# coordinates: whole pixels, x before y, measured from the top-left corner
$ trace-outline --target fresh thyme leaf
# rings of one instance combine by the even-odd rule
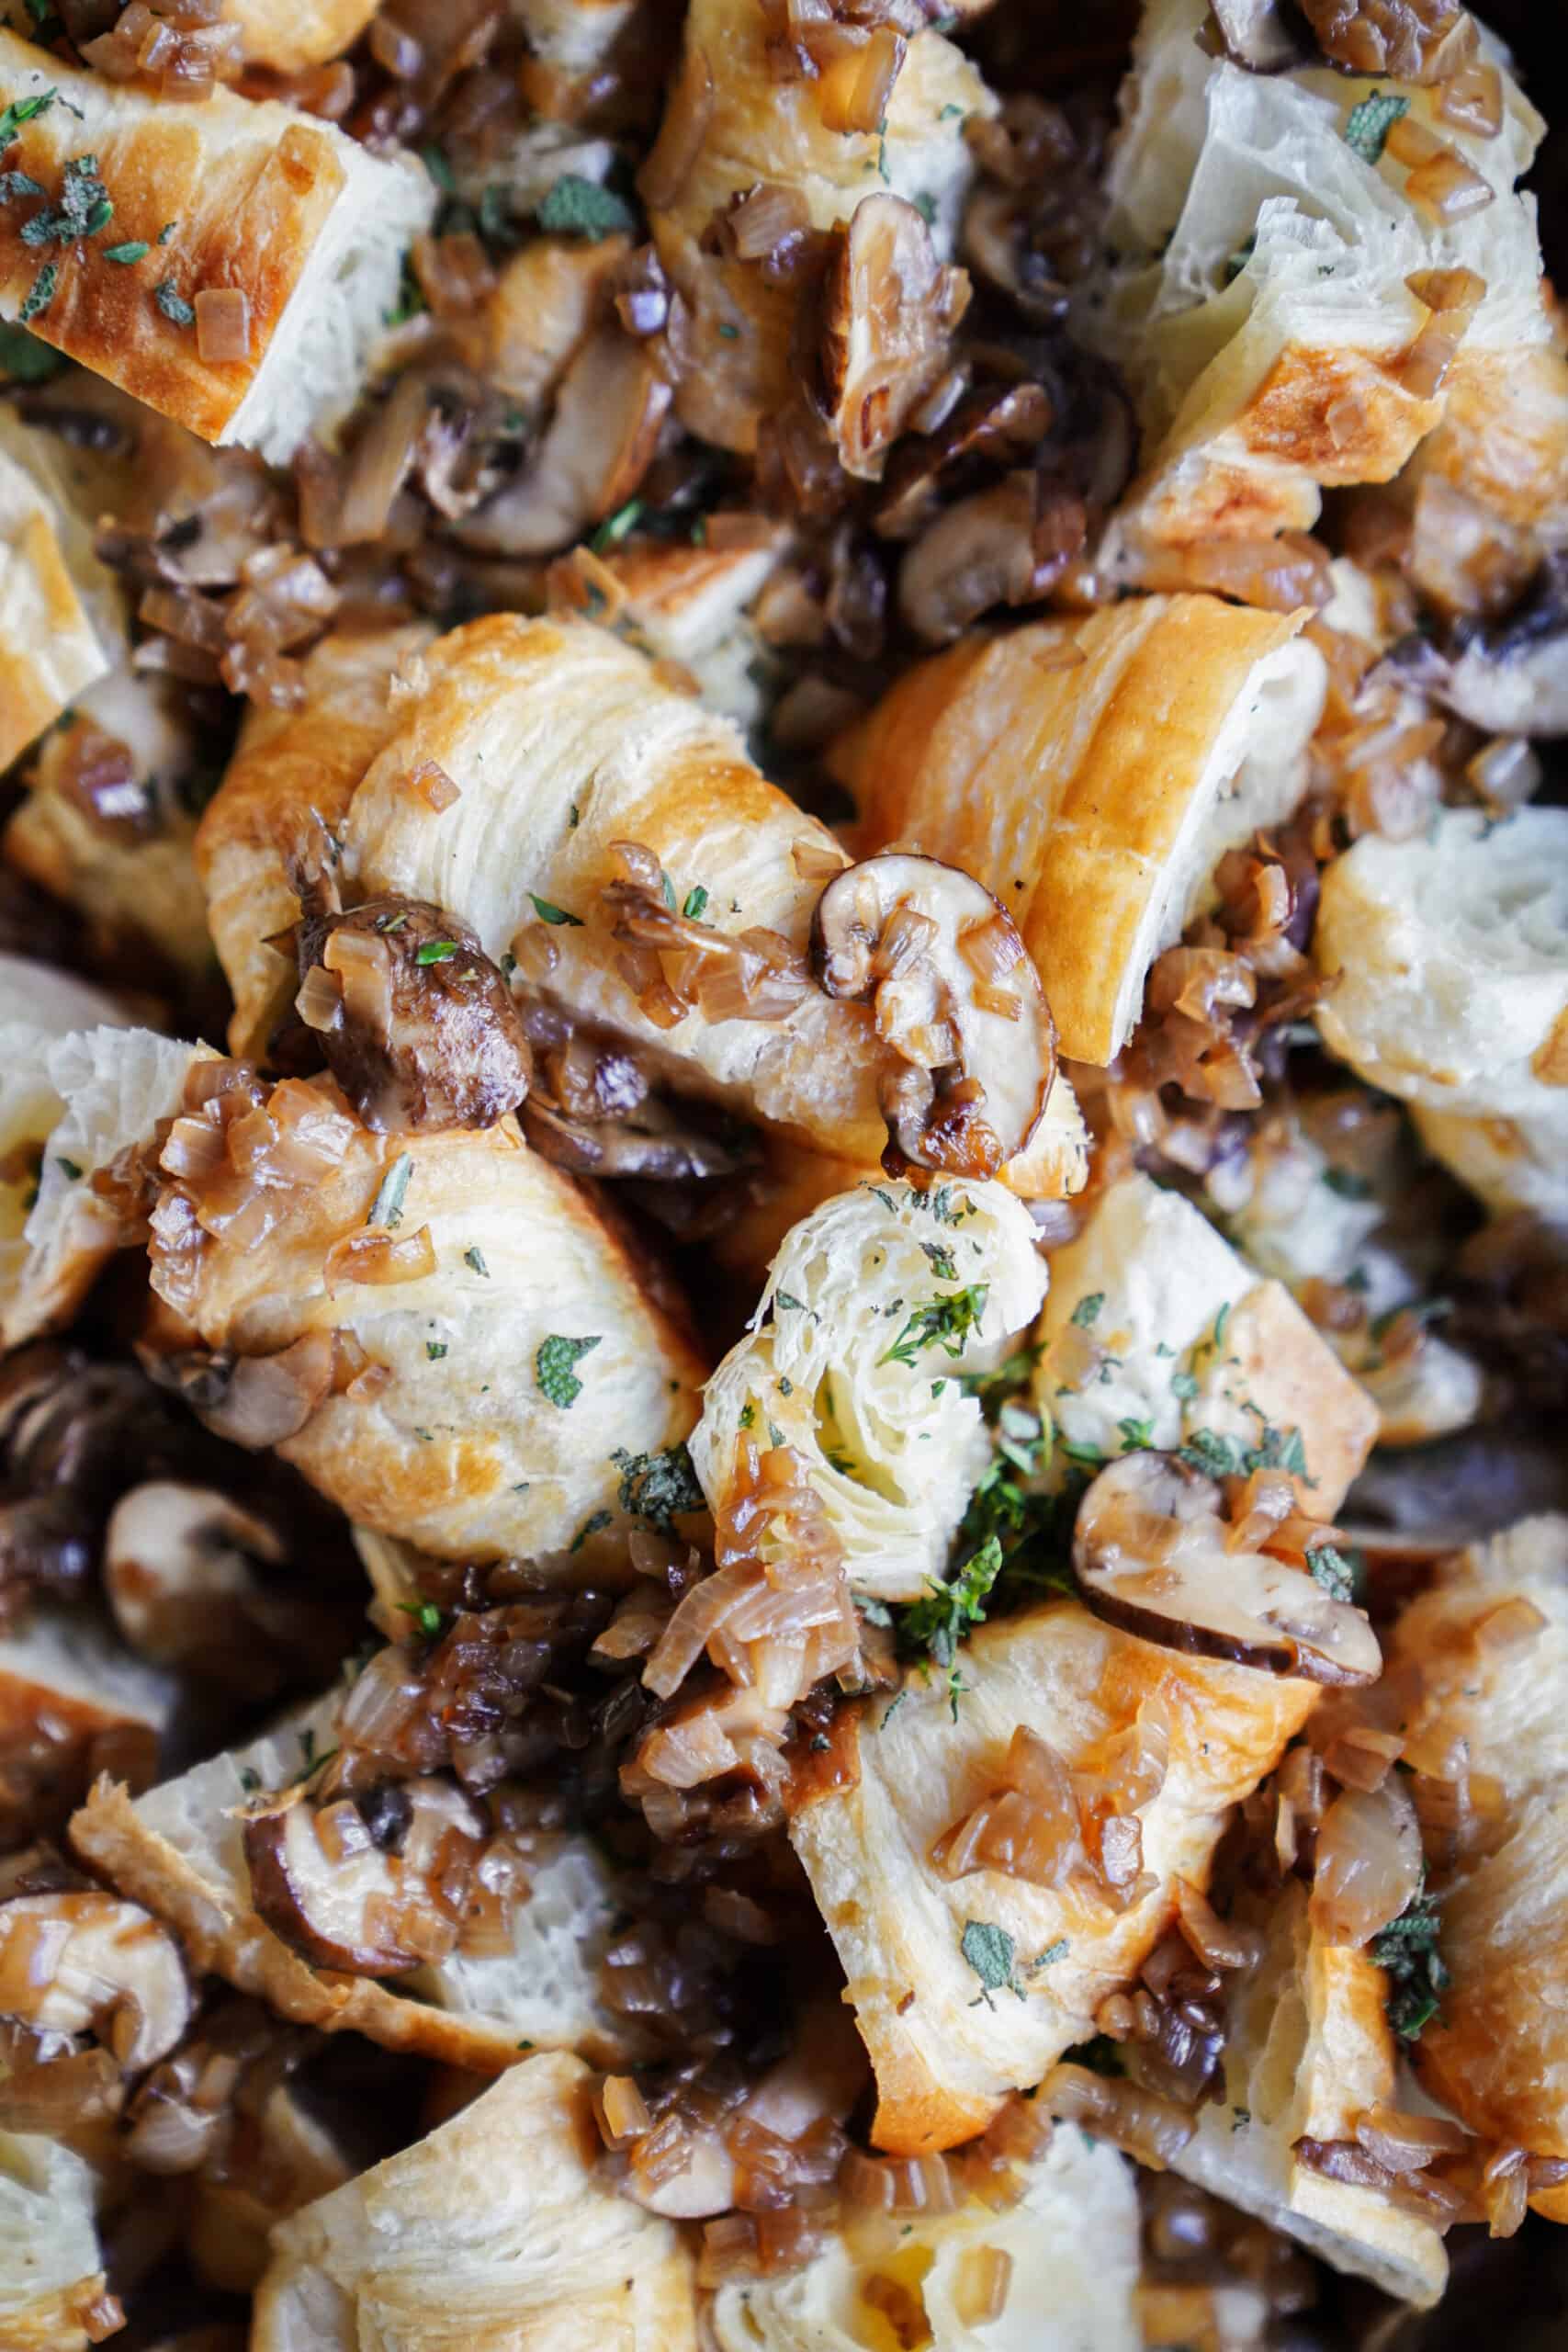
[[[633,496],[601,523],[590,537],[589,545],[593,552],[603,554],[615,546],[635,528],[644,511],[644,501]]]
[[[125,243],[103,249],[103,258],[109,263],[125,266],[134,265],[144,259],[151,248],[147,242],[137,240]]]
[[[628,205],[612,191],[575,174],[566,174],[556,181],[537,209],[537,226],[546,232],[581,235],[595,243],[617,232],[634,232],[637,219]]]
[[[420,1630],[427,1638],[435,1638],[441,1631],[442,1612],[434,1603],[425,1602],[404,1602],[397,1604],[398,1609],[414,1620]]]
[[[1450,1973],[1438,1951],[1440,1926],[1434,1899],[1423,1892],[1416,1894],[1404,1911],[1373,1938],[1369,1948],[1371,1959],[1391,1979],[1385,2007],[1391,2028],[1401,2040],[1414,2041],[1439,2010],[1441,1995],[1450,1982]]]
[[[385,1174],[367,1218],[367,1225],[394,1229],[400,1225],[413,1166],[412,1156],[405,1152],[398,1157]]]
[[[950,1358],[961,1357],[966,1341],[983,1319],[989,1284],[976,1283],[917,1306],[879,1363],[896,1362],[913,1368],[919,1351],[939,1344]]]
[[[530,892],[528,896],[538,918],[548,925],[583,927],[581,919]]]
[[[1105,1293],[1100,1292],[1087,1295],[1077,1302],[1069,1318],[1072,1325],[1081,1329],[1089,1329],[1095,1323],[1104,1304]]]
[[[196,314],[194,309],[179,293],[172,279],[164,279],[152,289],[156,304],[163,315],[175,324],[184,327],[194,325]]]
[[[56,1155],[57,1163],[71,1181],[79,1181],[85,1172],[82,1166],[64,1155]]]
[[[446,940],[423,943],[416,950],[415,962],[418,967],[429,967],[455,958],[458,953],[457,943]]]
[[[919,1246],[931,1264],[937,1278],[943,1281],[956,1281],[958,1270],[951,1250],[944,1244],[922,1241]]]
[[[431,1340],[426,1340],[425,1345],[425,1353],[428,1361],[438,1361],[445,1358],[448,1352],[448,1343]]]
[[[563,1410],[570,1409],[581,1391],[582,1384],[575,1375],[573,1366],[602,1343],[602,1334],[578,1338],[557,1334],[546,1338],[536,1353],[536,1371],[539,1387],[549,1402]]]
[[[13,101],[0,111],[0,154],[15,141],[22,125],[49,110],[59,93],[52,88],[32,97]]]
[[[688,892],[681,910],[683,917],[694,922],[701,919],[708,904],[709,893],[701,884],[694,886]]]

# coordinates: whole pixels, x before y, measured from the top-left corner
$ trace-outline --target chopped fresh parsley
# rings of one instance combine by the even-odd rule
[[[412,1156],[405,1152],[398,1157],[385,1174],[367,1218],[367,1225],[394,1229],[400,1224],[413,1166]]]
[[[528,896],[539,920],[549,925],[582,927],[582,919],[530,892]]]
[[[1097,1320],[1104,1303],[1105,1293],[1100,1292],[1088,1295],[1078,1301],[1069,1318],[1072,1325],[1081,1329],[1089,1329]]]
[[[418,967],[429,967],[455,958],[459,951],[456,942],[447,939],[423,943],[416,950],[415,962]]]
[[[558,178],[539,206],[536,216],[539,228],[546,232],[576,234],[596,242],[615,232],[635,231],[637,221],[630,207],[611,190],[572,173]]]
[[[701,919],[709,902],[709,892],[701,884],[693,886],[687,894],[681,910],[682,915],[685,919],[695,922]]]
[[[704,1510],[706,1501],[695,1474],[686,1444],[682,1442],[660,1453],[633,1454],[620,1448],[610,1456],[622,1474],[618,1498],[621,1510],[643,1517],[665,1535],[672,1534],[674,1515]]]
[[[1434,1899],[1422,1892],[1416,1895],[1403,1912],[1371,1940],[1370,1956],[1391,1978],[1385,2007],[1391,2028],[1401,2040],[1413,2042],[1439,2010],[1440,1997],[1450,1978],[1438,1949],[1439,1924]]]
[[[440,1634],[442,1624],[442,1613],[435,1604],[426,1601],[417,1602],[404,1602],[397,1604],[400,1611],[409,1615],[416,1623],[420,1632],[428,1638],[434,1639]]]
[[[644,501],[635,497],[628,500],[600,524],[590,537],[589,545],[593,553],[604,553],[615,547],[635,528],[644,511]]]
[[[602,1334],[577,1338],[558,1334],[547,1337],[536,1351],[536,1368],[538,1385],[548,1401],[562,1410],[571,1408],[583,1386],[572,1369],[581,1359],[601,1344]]]
[[[162,314],[172,322],[182,327],[194,325],[196,314],[194,309],[179,293],[172,279],[166,279],[159,282],[153,290],[154,300]]]
[[[985,1621],[987,1600],[1004,1564],[1000,1540],[993,1535],[974,1554],[947,1583],[930,1583],[926,1597],[900,1611],[897,1623],[900,1649],[922,1656],[947,1672],[950,1700],[954,1721],[963,1687],[956,1660],[959,1646],[969,1628]]]
[[[15,141],[22,125],[49,110],[59,92],[52,88],[32,97],[13,101],[0,111],[0,154]]]
[[[1409,112],[1409,99],[1389,92],[1374,91],[1350,109],[1343,128],[1342,138],[1361,159],[1374,167],[1382,158],[1388,134],[1395,123]]]
[[[912,1368],[919,1351],[938,1344],[951,1359],[960,1357],[969,1338],[977,1329],[983,1317],[988,1295],[988,1283],[976,1283],[937,1297],[915,1308],[880,1363],[897,1362]]]

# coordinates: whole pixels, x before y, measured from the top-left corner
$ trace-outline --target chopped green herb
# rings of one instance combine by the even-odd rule
[[[419,152],[429,175],[445,195],[454,195],[457,190],[457,183],[450,161],[438,141],[431,141],[423,145]]]
[[[404,1602],[397,1604],[400,1611],[413,1619],[421,1633],[433,1640],[440,1634],[442,1624],[442,1613],[437,1606],[428,1601],[416,1602]]]
[[[1199,1382],[1190,1372],[1179,1371],[1172,1375],[1170,1385],[1173,1394],[1184,1403],[1193,1401],[1199,1394]]]
[[[415,962],[418,967],[429,967],[453,959],[459,953],[457,942],[439,940],[422,944],[416,950]]]
[[[1081,1329],[1089,1329],[1095,1323],[1104,1304],[1105,1294],[1100,1292],[1088,1295],[1078,1301],[1069,1318],[1072,1325]]]
[[[879,1363],[897,1362],[913,1368],[918,1351],[938,1344],[951,1359],[960,1357],[967,1341],[983,1318],[988,1294],[988,1284],[976,1283],[917,1306]]]
[[[549,925],[583,927],[581,919],[530,892],[528,896],[539,920]]]
[[[394,1229],[401,1223],[403,1207],[413,1168],[412,1157],[405,1151],[397,1158],[383,1178],[367,1219],[367,1225]]]
[[[1032,1973],[1049,1966],[1066,1955],[1070,1948],[1070,1939],[1063,1935],[1043,1951],[1032,1962],[1029,1963],[1025,1973]]]
[[[1119,1420],[1118,1428],[1121,1434],[1123,1453],[1143,1449],[1151,1446],[1153,1442],[1153,1421],[1147,1419],[1126,1418]]]
[[[566,174],[555,182],[538,208],[536,217],[539,228],[546,232],[573,234],[596,242],[612,233],[635,231],[637,221],[632,209],[613,191],[575,174]]]
[[[784,1435],[781,1429],[770,1419],[767,1423],[767,1430],[771,1447],[776,1450],[783,1448],[786,1442]]]
[[[1434,1899],[1420,1892],[1398,1917],[1372,1938],[1369,1950],[1373,1962],[1386,1972],[1392,1983],[1385,2005],[1390,2026],[1400,2039],[1413,2042],[1438,2012],[1441,1995],[1450,1982],[1450,1973],[1438,1951],[1439,1922]]]
[[[635,1454],[619,1448],[610,1457],[620,1470],[619,1508],[646,1519],[663,1534],[672,1534],[674,1515],[700,1511],[705,1508],[705,1498],[694,1471],[684,1442],[658,1453]]]
[[[756,1415],[755,1400],[748,1399],[741,1411],[739,1420],[739,1427],[742,1430],[750,1430],[754,1426]]]
[[[635,497],[626,502],[602,523],[591,536],[589,545],[594,552],[604,553],[620,542],[634,529],[644,510],[644,501]]]
[[[12,102],[0,111],[0,154],[15,141],[22,125],[46,112],[59,95],[58,91],[52,88],[38,96]]]
[[[56,1155],[57,1164],[71,1181],[79,1181],[85,1172],[83,1167],[71,1159],[62,1155]]]
[[[955,118],[964,119],[966,110],[957,103],[948,102],[939,110],[938,120],[945,120]]]
[[[1348,1602],[1355,1600],[1356,1581],[1352,1564],[1333,1544],[1324,1544],[1314,1547],[1306,1554],[1306,1564],[1314,1580],[1336,1600]]]
[[[956,1662],[957,1650],[968,1628],[985,1621],[987,1600],[1004,1563],[1000,1540],[993,1534],[965,1563],[949,1582],[929,1584],[927,1597],[900,1611],[897,1623],[899,1645],[907,1653],[923,1654],[935,1665],[947,1670],[954,1718],[957,1713]]]
[[[1233,2110],[1232,2132],[1234,2132],[1250,2124],[1252,2119],[1250,2109],[1245,2106],[1237,2106]]]
[[[538,1385],[548,1401],[561,1409],[570,1409],[581,1391],[582,1384],[576,1376],[572,1366],[601,1344],[602,1335],[573,1338],[558,1334],[547,1337],[536,1351],[536,1368]]]
[[[160,231],[156,241],[159,245],[166,245],[172,238],[177,226],[176,220],[171,219]]]
[[[919,192],[910,200],[929,228],[935,225],[937,210],[935,198],[930,193]]]
[[[445,1358],[448,1352],[448,1343],[437,1341],[426,1340],[425,1345],[425,1352],[428,1360],[438,1361]]]
[[[59,265],[51,261],[38,273],[18,311],[18,323],[26,325],[47,310],[58,285]]]
[[[965,1923],[961,1939],[961,1953],[980,1981],[981,1990],[972,2007],[983,2000],[988,2007],[994,2007],[991,1993],[1001,1990],[1012,1991],[1021,2001],[1025,1996],[1023,1989],[1015,1979],[1016,1948],[1012,1937],[999,1927],[973,1919]]]
[[[717,333],[721,339],[733,340],[739,339],[740,331],[738,326],[728,322],[720,322],[717,327]]]
[[[787,1311],[806,1311],[802,1301],[791,1294],[781,1290],[775,1294],[775,1306]]]
[[[428,305],[413,267],[412,251],[404,254],[401,264],[398,299],[393,308],[382,312],[383,323],[390,329],[400,326],[427,311]],[[171,221],[160,234],[159,243],[166,242],[175,224]]]
[[[607,1510],[601,1510],[590,1515],[576,1533],[569,1549],[574,1553],[581,1549],[591,1537],[611,1524],[612,1513]]]
[[[194,325],[196,314],[191,305],[180,295],[172,279],[161,281],[153,289],[154,299],[161,313],[172,322],[183,327]]]
[[[377,917],[374,927],[377,932],[385,935],[390,935],[404,927],[409,920],[407,910],[391,914],[386,914]]]
[[[471,1245],[463,1251],[464,1261],[476,1275],[489,1279],[489,1270],[481,1250],[476,1245]]]
[[[107,262],[126,266],[133,265],[144,259],[152,247],[144,241],[130,241],[103,249],[103,258]]]
[[[44,185],[20,170],[0,173],[0,203],[7,203],[28,198],[39,198],[47,194]]]
[[[709,892],[701,884],[694,886],[688,892],[681,910],[683,917],[687,920],[695,922],[701,919],[709,902]]]
[[[942,1244],[922,1241],[919,1245],[939,1280],[956,1281],[958,1270],[951,1250]]]
[[[1388,135],[1393,125],[1409,111],[1409,99],[1393,93],[1374,91],[1350,109],[1341,132],[1347,144],[1368,164],[1376,166],[1382,156]]]
[[[253,1769],[247,1766],[241,1766],[239,1770],[239,1777],[242,1789],[244,1793],[251,1794],[257,1792],[261,1786],[260,1775]]]

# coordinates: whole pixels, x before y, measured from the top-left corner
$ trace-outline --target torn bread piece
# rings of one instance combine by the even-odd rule
[[[90,1609],[40,1603],[0,1641],[0,1849],[10,1850],[61,1829],[98,1773],[111,1770],[138,1792],[152,1784],[157,1774],[161,1745],[174,1713],[177,1688],[170,1676],[146,1664],[117,1638],[111,1627]]]
[[[1397,843],[1369,834],[1326,869],[1313,946],[1318,967],[1332,985],[1315,1012],[1323,1042],[1370,1083],[1409,1102],[1424,1143],[1495,1207],[1551,1207],[1561,1196],[1560,1142],[1568,1133],[1568,811],[1528,806],[1499,820],[1465,809],[1442,809],[1422,839]]]
[[[363,2346],[417,2344],[430,2352],[697,2352],[692,2259],[674,2226],[641,2211],[595,2172],[601,2143],[592,2108],[592,2075],[579,2058],[558,2052],[530,2057],[424,2139],[281,2223],[273,2234],[273,2262],[257,2292],[252,2343],[255,2352],[363,2352]]]
[[[74,69],[12,34],[0,31],[0,103],[22,113],[6,160],[48,192],[36,212],[13,200],[0,215],[0,317],[26,320],[37,335],[211,443],[237,442],[284,464],[308,432],[327,426],[358,393],[368,352],[395,301],[404,250],[431,221],[438,197],[433,180],[412,157],[378,158],[333,127],[275,101],[250,101],[220,87],[197,107]],[[40,242],[28,227],[52,207],[62,233]],[[115,264],[105,254],[141,245],[141,254]]]
[[[1327,2177],[1296,2155],[1298,2140],[1352,2141],[1357,2116],[1394,2098],[1395,2042],[1383,2010],[1388,1981],[1363,1947],[1330,1945],[1309,1923],[1306,1889],[1289,1879],[1266,1905],[1245,1905],[1234,1917],[1263,1927],[1265,1948],[1257,1968],[1230,1980],[1222,2099],[1197,2107],[1195,2133],[1172,2159],[1173,2170],[1297,2241],[1337,2270],[1368,2278],[1389,2293],[1425,2309],[1438,2301],[1447,2281],[1449,2263],[1440,2233],[1429,2223],[1393,2204],[1377,2189]]]
[[[247,2117],[243,2160],[199,2172],[192,2184],[186,2246],[192,2267],[206,2282],[226,2293],[251,2295],[267,2268],[271,2229],[297,2211],[347,2183],[357,2170],[342,2138],[314,2111],[294,2085],[285,2079],[267,2094],[258,2111]]]
[[[992,889],[1016,922],[1043,982],[1066,1056],[1103,1066],[1124,1046],[1140,1013],[1147,967],[1206,904],[1222,854],[1292,813],[1306,786],[1306,745],[1323,707],[1326,676],[1321,656],[1299,633],[1305,617],[1244,609],[1204,594],[1133,599],[1086,618],[1043,620],[998,638],[974,636],[910,671],[832,750],[832,770],[857,797],[862,844],[875,850],[897,839],[958,864]]]
[[[266,1085],[243,1065],[229,1064],[175,1123],[159,1163],[166,1182],[152,1218],[152,1286],[209,1354],[172,1367],[207,1425],[252,1447],[271,1443],[356,1523],[399,1536],[442,1558],[530,1557],[568,1584],[626,1569],[617,1451],[655,1453],[684,1438],[695,1419],[703,1363],[664,1302],[656,1268],[607,1221],[587,1193],[525,1146],[512,1117],[483,1128],[382,1136],[362,1126],[330,1078]]]
[[[379,0],[223,0],[222,19],[240,28],[246,62],[289,75],[338,57],[351,47],[376,12]]]
[[[416,2051],[477,2072],[493,2073],[513,2061],[521,2042],[582,2049],[605,2064],[643,2053],[637,2034],[603,2005],[597,1973],[617,1915],[616,1881],[592,1840],[570,1835],[525,1840],[525,1894],[509,1906],[509,1949],[464,1952],[459,1939],[442,1958],[369,1974],[343,1964],[366,1952],[365,1907],[389,1894],[389,1857],[372,1844],[344,1846],[336,1864],[310,1826],[311,1798],[297,1794],[338,1743],[354,1686],[288,1715],[275,1730],[137,1796],[107,1777],[96,1783],[70,1826],[73,1849],[114,1884],[175,1928],[195,1969],[213,1972],[300,2024],[358,2032],[388,2048]],[[246,1835],[249,1817],[282,1817],[288,1831],[282,1864],[271,1863]],[[413,1784],[458,1821],[468,1801],[441,1775]],[[249,1854],[269,1873],[261,1891],[254,1886]],[[289,1940],[264,1917],[257,1900],[289,1930]],[[338,1965],[320,1956],[336,1948]]]
[[[1205,1196],[1224,1229],[1259,1272],[1282,1280],[1378,1407],[1380,1445],[1421,1444],[1473,1424],[1483,1408],[1485,1381],[1479,1363],[1428,1327],[1428,1303],[1439,1287],[1444,1233],[1433,1171],[1417,1152],[1407,1119],[1395,1102],[1358,1087],[1338,1088],[1264,1112],[1251,1125],[1245,1151],[1217,1162],[1205,1178]]]
[[[91,2166],[72,2151],[47,2136],[0,2132],[0,2336],[10,2352],[83,2352],[124,2324],[119,2304],[108,2291],[96,2228],[97,2180]]]
[[[905,43],[890,25],[835,41],[827,70],[782,80],[770,68],[768,22],[745,0],[696,0],[686,19],[685,48],[665,118],[672,153],[662,169],[660,144],[646,164],[641,183],[660,261],[689,306],[694,348],[710,363],[683,373],[675,405],[686,428],[743,455],[754,449],[759,426],[789,395],[788,351],[795,299],[788,287],[761,269],[704,249],[710,220],[759,186],[782,190],[802,230],[830,231],[850,220],[863,197],[889,194],[919,209],[938,259],[950,257],[973,164],[964,133],[965,119],[995,113],[998,102],[965,55],[934,28],[916,31]],[[877,109],[865,117],[856,88],[862,78],[882,91]],[[683,159],[692,107],[703,128],[694,156]]]
[[[749,610],[782,560],[790,541],[784,526],[768,526],[759,518],[759,544],[731,549],[674,544],[641,546],[614,552],[602,560],[626,601],[609,614],[615,627],[661,662],[676,664],[690,674],[705,706],[750,731],[765,719],[771,652],[748,616]]]
[[[1183,1453],[1216,1473],[1271,1466],[1292,1474],[1302,1511],[1331,1521],[1378,1435],[1378,1409],[1278,1281],[1262,1279],[1185,1198],[1134,1172],[1101,1193],[1077,1239],[1051,1254],[1051,1285],[1036,1336],[1041,1351],[1032,1377],[1036,1407],[1055,1432],[1050,1476],[1060,1485],[1074,1466],[1091,1471],[1134,1445]]]
[[[94,1187],[121,1152],[150,1142],[157,1125],[179,1110],[187,1076],[197,1062],[214,1057],[209,1049],[170,1041],[143,1029],[101,1026],[51,1037],[22,1018],[0,1023],[0,1144],[7,1164],[0,1245],[0,1338],[8,1348],[62,1326],[81,1305],[99,1272],[125,1238],[124,1219],[112,1196]]]
[[[273,1027],[290,1016],[299,978],[294,960],[268,942],[298,922],[301,908],[291,879],[290,859],[320,854],[322,835],[333,835],[370,761],[395,726],[390,686],[401,665],[412,662],[434,634],[426,624],[407,624],[397,628],[331,634],[312,649],[303,663],[303,701],[294,711],[258,706],[248,712],[220,786],[201,820],[195,843],[197,865],[206,892],[208,923],[235,1002],[228,1040],[236,1056],[265,1057]]]
[[[1100,560],[1113,576],[1145,577],[1147,557],[1214,537],[1263,540],[1316,521],[1323,486],[1391,480],[1441,416],[1449,368],[1461,348],[1473,375],[1495,387],[1551,340],[1532,199],[1514,193],[1545,127],[1509,74],[1501,45],[1483,35],[1484,61],[1498,74],[1498,121],[1493,136],[1445,109],[1444,90],[1338,71],[1325,61],[1257,74],[1198,47],[1205,0],[1156,0],[1144,13],[1111,175],[1107,240],[1116,262],[1078,307],[1078,333],[1125,368],[1138,401],[1145,459]]]
[[[927,1192],[890,1182],[861,1184],[816,1208],[787,1235],[774,1260],[748,1337],[728,1353],[705,1386],[702,1417],[689,1440],[693,1463],[716,1515],[725,1510],[743,1431],[767,1430],[772,1444],[795,1448],[840,1545],[851,1587],[881,1601],[916,1600],[942,1573],[971,1491],[990,1459],[990,1437],[964,1375],[994,1368],[1038,1311],[1046,1276],[1027,1211],[998,1183],[938,1185]]]
[[[715,2292],[705,2318],[720,2352],[853,2352],[882,2338],[878,2324],[903,2286],[911,2325],[922,2322],[933,2352],[955,2352],[972,2343],[998,2352],[1138,2352],[1144,2341],[1134,2308],[1140,2260],[1135,2170],[1126,2158],[1067,2123],[1051,2127],[1040,2119],[1047,2137],[1014,2168],[1014,2203],[969,2197],[948,2212],[857,2215],[851,2232],[836,2234],[803,2268],[775,2276],[730,2279]]]
[[[1100,2003],[1131,1978],[1176,1917],[1179,1878],[1202,1887],[1231,1807],[1254,1788],[1311,1713],[1317,1692],[1303,1679],[1176,1654],[1105,1624],[1066,1600],[978,1628],[959,1657],[964,1688],[955,1715],[945,1679],[910,1668],[896,1698],[878,1697],[842,1715],[835,1731],[835,1787],[799,1804],[789,1830],[847,1975],[847,1991],[877,2078],[874,2144],[903,2155],[953,2146],[983,2129],[1010,2090],[1036,2086],[1067,2048],[1092,2037]],[[1051,1786],[1073,1771],[1108,1772],[1157,1718],[1168,1744],[1164,1772],[1129,1788],[1139,1860],[1119,1893],[1089,1865],[1075,1803],[1068,1798],[1048,1884],[1009,1874],[964,1853],[963,1834],[1014,1773],[1037,1762]]]
[[[211,954],[202,888],[192,859],[199,768],[196,738],[184,719],[178,687],[155,673],[123,667],[73,697],[70,714],[45,739],[21,777],[27,793],[4,830],[5,860],[40,888],[81,913],[106,964],[133,968],[149,955],[192,987],[209,972]]]
[[[932,859],[867,860],[853,876],[835,839],[757,772],[730,724],[662,684],[647,658],[588,623],[495,616],[459,627],[419,657],[398,700],[396,727],[352,797],[343,826],[344,888],[425,898],[468,923],[491,958],[514,960],[516,988],[634,1045],[668,1083],[836,1153],[877,1158],[894,1126],[905,1158],[942,1173],[983,1177],[1026,1148],[1044,1108],[1055,1056],[1048,1015],[1018,935],[987,891]],[[852,884],[837,940],[824,911],[834,883]]]
[[[1568,2048],[1554,1992],[1568,1959],[1568,1721],[1562,1697],[1568,1681],[1568,1518],[1543,1514],[1522,1521],[1443,1563],[1433,1586],[1404,1611],[1393,1635],[1392,1664],[1417,1670],[1417,1690],[1405,1735],[1406,1751],[1439,1781],[1468,1780],[1481,1795],[1469,1835],[1461,1828],[1454,1871],[1438,1895],[1439,1949],[1448,1977],[1438,2013],[1424,2025],[1412,2054],[1422,2083],[1482,2136],[1546,2157],[1568,2158]],[[1559,2186],[1536,2194],[1530,2201],[1554,2220],[1568,2220],[1568,2188]]]
[[[0,773],[9,766],[84,691],[107,675],[123,650],[124,614],[119,595],[51,483],[18,454],[17,435],[0,428]]]

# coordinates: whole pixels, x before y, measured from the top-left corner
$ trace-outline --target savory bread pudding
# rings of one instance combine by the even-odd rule
[[[1561,2352],[1568,2329],[1568,261],[1554,11],[1430,0],[0,0],[0,2352]]]

